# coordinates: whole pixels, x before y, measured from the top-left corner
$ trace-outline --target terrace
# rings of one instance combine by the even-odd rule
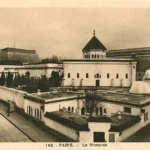
[[[61,91],[58,91],[54,92],[46,92],[42,93],[30,94],[26,94],[25,97],[26,98],[30,100],[36,101],[42,103],[50,103],[54,102],[67,100],[80,98],[85,98],[85,95],[83,93],[75,92],[67,92]]]

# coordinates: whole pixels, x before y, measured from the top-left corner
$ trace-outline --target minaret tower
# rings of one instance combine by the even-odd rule
[[[82,50],[83,54],[83,58],[86,59],[101,59],[106,57],[106,50],[107,50],[106,48],[99,40],[95,35],[95,30],[93,30],[93,36],[90,40]]]

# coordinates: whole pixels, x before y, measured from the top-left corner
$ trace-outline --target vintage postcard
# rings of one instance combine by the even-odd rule
[[[150,1],[120,1],[112,0],[108,1],[100,0],[33,0],[17,0],[11,1],[8,0],[4,1],[0,1],[0,148],[17,150],[22,149],[93,149],[112,149],[116,150],[135,149],[139,150],[143,148],[148,149],[150,140],[150,26]]]

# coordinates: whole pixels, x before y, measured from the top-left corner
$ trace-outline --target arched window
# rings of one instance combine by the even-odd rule
[[[92,55],[92,59],[94,57],[93,53]]]
[[[90,59],[90,54],[89,57]]]
[[[96,59],[96,55],[95,53],[95,57]]]
[[[100,76],[98,72],[97,74],[97,78],[100,78]]]
[[[99,58],[99,55],[97,55],[97,58]]]
[[[106,108],[104,108],[104,113],[107,113]]]
[[[87,72],[86,74],[86,78],[89,78],[89,74]]]
[[[70,107],[68,107],[68,111],[70,111]]]
[[[79,73],[77,73],[77,78],[79,78]]]
[[[107,74],[107,78],[110,78],[110,76],[108,72]]]
[[[74,107],[72,107],[72,112],[74,112]]]
[[[98,108],[96,106],[96,115],[98,115]]]
[[[81,115],[85,115],[85,107],[82,107],[81,111]]]
[[[128,74],[126,72],[126,79],[128,79]]]
[[[70,73],[68,73],[68,78],[70,78]]]
[[[116,76],[117,80],[119,78],[119,74],[117,72]]]

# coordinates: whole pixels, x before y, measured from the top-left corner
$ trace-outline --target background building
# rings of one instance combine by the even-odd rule
[[[137,65],[136,80],[143,80],[143,78],[144,74],[147,69],[150,69],[150,47],[146,47],[144,48],[135,48],[127,49],[111,50],[107,51],[106,56],[109,57],[113,57],[117,58],[115,57],[122,58],[133,58],[137,61]]]
[[[1,49],[0,52],[0,60],[4,60],[7,61],[5,60],[14,61],[19,61],[23,63],[35,63],[39,62],[39,57],[36,51],[37,50],[28,50],[22,49],[12,48],[6,47],[8,48]]]

